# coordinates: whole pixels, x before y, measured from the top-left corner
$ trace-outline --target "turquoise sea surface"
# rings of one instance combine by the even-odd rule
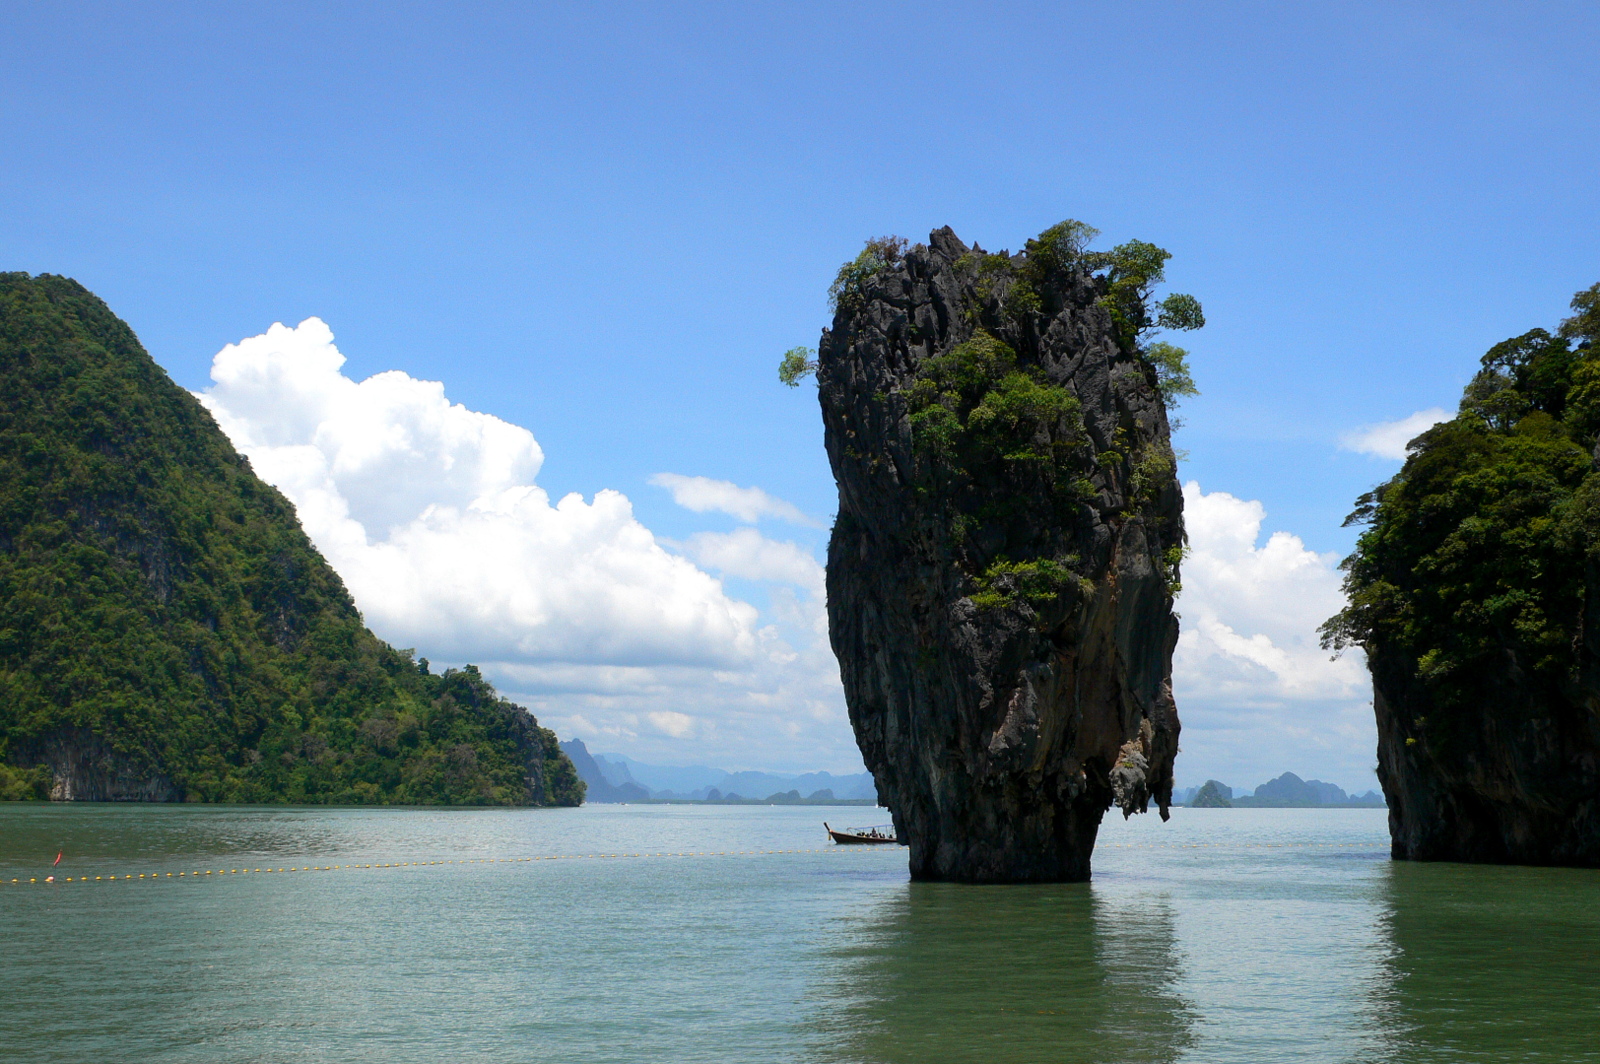
[[[863,825],[887,818],[867,808],[594,806],[573,810],[385,810],[0,804],[0,1056],[9,1061],[209,1061],[894,1062],[1266,1062],[1600,1061],[1600,871],[1391,863],[1383,810],[1173,810],[1173,818],[1107,816],[1089,884],[1017,887],[911,884],[900,847],[836,847],[824,842],[822,819]]]

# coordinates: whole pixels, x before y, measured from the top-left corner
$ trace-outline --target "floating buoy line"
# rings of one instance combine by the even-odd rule
[[[1302,849],[1326,848],[1341,849],[1387,848],[1391,845],[1388,841],[1374,840],[1373,841],[1253,843],[1246,842],[1166,843],[1154,845],[1119,843],[1109,843],[1101,844],[1106,848],[1151,850],[1212,849]]]
[[[551,861],[715,857],[874,852],[871,847],[829,846],[819,848],[734,851],[608,853],[514,857],[458,859],[219,869],[171,872],[151,872],[70,876],[0,877],[0,884],[12,885],[109,882],[186,882],[219,876],[256,875],[546,862]],[[1152,850],[1215,849],[1357,849],[1388,848],[1389,842],[1306,842],[1260,843],[1226,842],[1148,845],[1124,843],[1103,843],[1104,848]]]
[[[529,863],[553,861],[659,858],[696,858],[842,852],[853,848],[829,847],[814,849],[780,849],[776,850],[584,854],[489,858],[432,860],[291,866],[287,867],[253,867],[170,872],[152,872],[97,875],[14,877],[0,880],[7,885],[148,881],[172,882],[201,880],[207,877],[457,866]]]

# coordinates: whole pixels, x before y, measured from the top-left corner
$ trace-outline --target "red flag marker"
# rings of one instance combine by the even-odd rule
[[[57,856],[54,861],[52,867],[58,866],[62,859],[63,853],[65,851],[58,851]]]

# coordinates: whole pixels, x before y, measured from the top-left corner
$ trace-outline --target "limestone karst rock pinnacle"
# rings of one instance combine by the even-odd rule
[[[1112,804],[1132,815],[1156,800],[1165,818],[1180,730],[1169,674],[1179,626],[1172,605],[1183,541],[1182,505],[1159,374],[1117,302],[1116,271],[1042,241],[1017,256],[990,255],[943,228],[921,246],[877,241],[835,284],[836,316],[819,343],[817,372],[827,451],[839,490],[839,512],[828,549],[827,588],[831,634],[859,747],[909,851],[914,878],[976,882],[1085,880],[1100,819]]]

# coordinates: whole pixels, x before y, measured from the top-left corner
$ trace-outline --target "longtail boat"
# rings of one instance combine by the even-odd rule
[[[897,844],[899,841],[890,826],[885,826],[857,829],[853,831],[841,831],[833,829],[824,821],[824,826],[831,839],[837,844],[857,845],[866,844]]]

